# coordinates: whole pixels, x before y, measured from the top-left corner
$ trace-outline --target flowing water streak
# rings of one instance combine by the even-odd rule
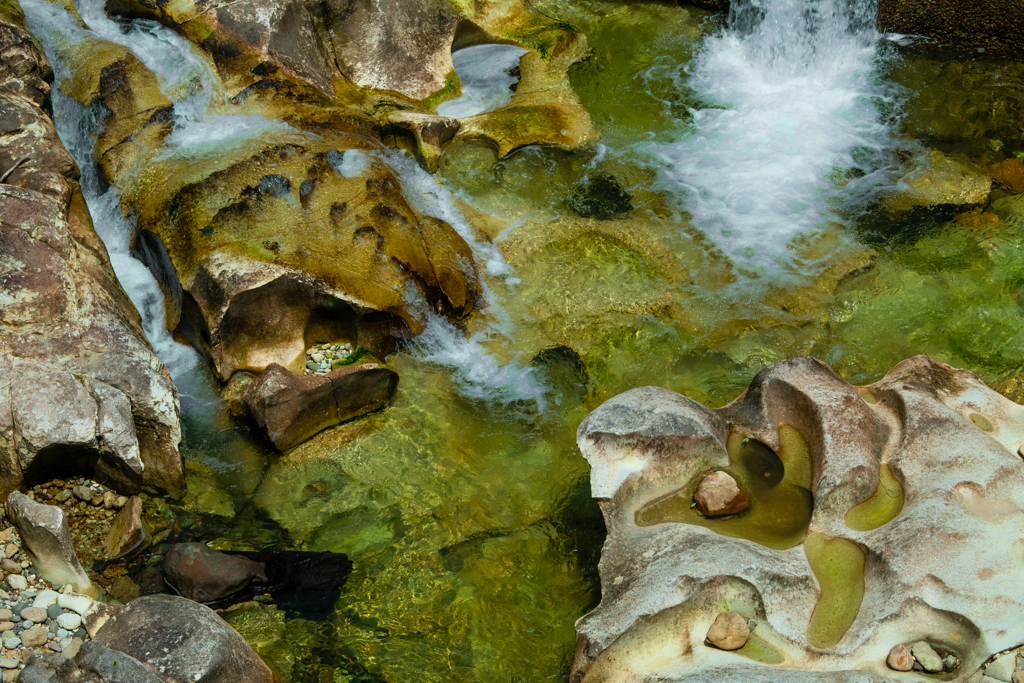
[[[452,54],[453,64],[460,80],[462,92],[461,96],[443,103],[437,107],[437,113],[443,116],[463,118],[493,111],[507,105],[512,99],[512,86],[519,80],[513,71],[519,66],[520,58],[529,50],[511,45],[481,44],[459,50]]]
[[[52,98],[55,122],[60,138],[77,163],[81,172],[81,187],[97,232],[107,248],[117,278],[140,314],[144,331],[155,351],[176,379],[191,372],[198,366],[198,356],[191,348],[177,343],[166,328],[163,294],[151,272],[129,253],[129,242],[132,232],[131,226],[120,210],[119,197],[114,189],[104,191],[92,159],[94,136],[93,113],[62,92],[62,86],[70,82],[72,74],[68,66],[89,56],[90,43],[98,37],[95,33],[78,25],[65,9],[42,0],[22,0],[21,4],[30,30],[42,45],[56,75]],[[92,14],[88,8],[83,7],[83,14]]]
[[[658,160],[664,183],[682,199],[697,224],[732,257],[763,275],[793,269],[788,243],[796,235],[813,233],[839,218],[830,209],[845,191],[837,180],[849,168],[872,179],[856,183],[859,192],[872,182],[892,182],[873,168],[865,168],[864,157],[890,146],[892,137],[875,104],[883,97],[872,77],[879,57],[874,19],[878,3],[855,0],[734,0],[727,29],[709,39],[689,70],[688,85],[706,99],[728,108],[707,108],[693,112],[695,134],[677,142],[647,144],[644,149]]]
[[[455,383],[464,394],[477,398],[533,401],[541,412],[544,408],[544,388],[534,375],[533,369],[514,361],[503,364],[485,349],[484,342],[502,339],[507,347],[512,347],[513,323],[485,280],[481,278],[483,306],[495,321],[483,332],[467,337],[443,317],[428,311],[426,330],[414,340],[410,353],[424,361],[445,366],[452,371]],[[478,263],[482,263],[486,274],[510,287],[519,282],[496,245],[488,241],[477,239],[470,224],[455,204],[454,196],[430,174],[423,170],[407,152],[393,150],[380,159],[391,167],[402,182],[405,196],[416,210],[449,223],[470,246]]]

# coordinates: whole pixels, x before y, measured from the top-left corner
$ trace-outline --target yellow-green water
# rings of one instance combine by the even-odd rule
[[[586,32],[595,55],[571,70],[571,82],[600,129],[609,154],[528,148],[501,160],[478,142],[451,148],[440,165],[442,182],[511,225],[497,241],[522,284],[490,283],[492,302],[508,322],[484,347],[497,358],[526,365],[543,350],[565,345],[578,355],[535,370],[549,388],[545,409],[462,395],[451,371],[401,351],[387,359],[402,378],[394,400],[385,410],[327,432],[283,456],[272,455],[228,420],[188,419],[185,432],[193,489],[180,515],[187,530],[221,548],[288,547],[349,553],[356,566],[329,620],[286,619],[270,606],[249,605],[226,615],[288,679],[299,681],[566,681],[575,642],[573,623],[599,601],[597,563],[605,529],[589,491],[587,466],[574,445],[578,423],[604,400],[638,385],[664,386],[716,407],[736,397],[762,367],[791,355],[817,355],[850,382],[868,385],[904,358],[921,353],[973,371],[1019,401],[1024,347],[1024,198],[998,190],[989,209],[1001,222],[978,230],[935,218],[861,242],[855,222],[794,246],[822,268],[804,274],[794,265],[784,286],[750,279],[679,211],[643,155],[623,148],[648,133],[660,140],[680,139],[691,129],[689,107],[700,107],[680,70],[716,23],[708,14],[667,3],[577,2],[535,4]],[[688,503],[664,514],[740,536],[751,518],[766,514],[757,538],[771,547],[790,547],[804,538],[809,511],[809,459],[787,455],[805,447],[789,432],[776,456],[757,444],[731,444],[734,471],[755,493],[750,512],[733,520],[693,520]],[[915,135],[928,135],[930,116],[944,152],[975,155],[997,135],[1008,155],[1024,150],[1020,134],[993,115],[992,93],[984,107],[958,111],[956,103],[974,96],[967,86],[932,88],[940,74],[959,67],[923,58],[905,62],[891,77],[911,93],[906,104]],[[863,555],[837,541],[817,539],[805,546],[824,592],[808,633],[819,648],[836,643],[855,618]],[[567,201],[591,166],[613,175],[632,197],[633,210],[609,220],[580,217]],[[493,310],[466,322],[469,332],[481,331],[496,317]],[[1019,98],[1002,100],[998,110],[1019,118]],[[961,70],[991,75],[1000,65],[962,66]],[[772,659],[770,650],[748,656]]]
[[[902,509],[904,502],[904,488],[887,463],[879,467],[879,483],[874,493],[866,500],[850,509],[845,516],[845,524],[851,529],[858,531],[869,531],[882,527],[897,517]]]
[[[780,447],[778,455],[764,444],[739,434],[731,435],[727,444],[731,466],[725,469],[749,495],[749,507],[740,513],[721,518],[706,518],[693,508],[693,495],[705,473],[700,475],[678,492],[649,504],[637,512],[636,523],[642,526],[673,522],[693,524],[712,529],[722,535],[747,539],[775,549],[786,549],[799,544],[805,535],[812,511],[810,459],[806,444],[797,431],[788,425],[781,425],[780,430]]]
[[[864,576],[865,555],[860,546],[846,539],[830,537],[820,533],[810,533],[805,541],[804,548],[807,559],[818,581],[821,592],[808,627],[808,641],[811,646],[820,649],[828,649],[837,644],[853,624],[859,612],[865,591]]]

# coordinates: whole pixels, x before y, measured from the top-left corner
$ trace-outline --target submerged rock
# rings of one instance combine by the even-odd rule
[[[251,384],[242,398],[254,421],[278,450],[284,451],[308,439],[322,430],[380,408],[387,404],[397,387],[399,375],[371,357],[366,357],[351,364],[342,366],[322,376],[299,376],[276,364],[272,365]]]
[[[975,375],[920,356],[898,364],[880,381],[867,387],[852,387],[818,360],[791,358],[761,371],[740,399],[714,411],[671,391],[652,387],[633,389],[604,403],[579,426],[578,445],[591,466],[591,493],[600,503],[609,534],[601,556],[602,601],[598,608],[578,621],[573,682],[604,680],[761,680],[758,665],[703,645],[704,636],[724,607],[742,617],[757,619],[758,661],[773,664],[769,680],[881,680],[853,669],[867,665],[881,669],[889,658],[893,633],[926,634],[931,642],[957,643],[957,652],[943,651],[970,673],[992,655],[1024,640],[1019,583],[1024,577],[1013,553],[1024,541],[1024,483],[1017,450],[1024,439],[1024,409],[986,387]],[[694,513],[685,494],[713,466],[741,473],[741,484],[751,487],[751,511],[739,518],[705,519]],[[807,506],[802,525],[792,529],[787,523],[800,513]],[[927,667],[944,670],[937,652]],[[755,523],[759,509],[766,515],[764,524]],[[795,485],[795,500],[785,490]]]
[[[958,207],[980,205],[987,201],[991,188],[991,179],[944,155],[934,149],[927,158],[921,160],[917,168],[902,178],[897,188],[898,193],[883,200],[882,209],[889,217],[897,217],[913,209],[931,209],[943,207]]]

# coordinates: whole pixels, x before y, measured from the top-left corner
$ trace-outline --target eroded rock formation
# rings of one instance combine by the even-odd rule
[[[184,492],[178,398],[167,371],[152,350],[141,329],[139,316],[114,276],[106,249],[95,231],[78,183],[79,170],[57,137],[49,112],[49,84],[53,74],[44,55],[26,29],[16,3],[0,8],[0,243],[0,480],[6,489],[81,472],[106,482],[121,493],[134,493],[142,489],[179,496]]]
[[[896,366],[881,381],[866,387],[852,387],[821,362],[808,358],[788,359],[760,372],[740,399],[715,411],[667,389],[641,387],[617,396],[594,411],[579,427],[578,444],[591,466],[592,495],[599,500],[609,532],[601,560],[602,602],[577,623],[578,640],[572,682],[600,681],[813,680],[877,681],[895,673],[885,665],[892,648],[925,642],[942,657],[950,680],[965,680],[993,655],[1024,642],[1021,550],[1024,546],[1024,409],[986,387],[975,375],[919,355]],[[729,473],[751,492],[751,508],[736,516],[709,520],[691,509],[693,492],[701,478],[715,467]],[[705,645],[706,633],[724,609],[756,622],[746,645],[732,653]]]

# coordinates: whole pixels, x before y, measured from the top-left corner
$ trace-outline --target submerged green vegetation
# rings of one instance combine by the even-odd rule
[[[620,392],[645,384],[667,387],[716,408],[735,398],[762,367],[792,355],[815,355],[855,384],[870,384],[906,357],[922,353],[972,371],[1016,401],[1024,397],[1024,196],[997,188],[986,211],[999,219],[977,228],[931,214],[916,224],[888,221],[872,207],[814,235],[793,236],[794,263],[779,266],[785,277],[776,283],[732,260],[679,209],[681,191],[664,183],[646,141],[673,143],[692,134],[692,110],[707,106],[688,86],[685,67],[720,21],[704,12],[667,3],[629,4],[599,0],[536,2],[539,8],[585,33],[594,54],[571,70],[571,83],[601,131],[603,147],[573,153],[529,146],[501,160],[485,143],[457,143],[442,158],[438,179],[502,224],[493,236],[520,282],[489,281],[490,307],[464,323],[496,360],[531,372],[545,392],[544,404],[498,392],[472,397],[459,389],[464,375],[402,349],[386,359],[402,379],[392,404],[376,414],[322,433],[282,456],[271,455],[217,406],[202,402],[203,387],[182,387],[191,490],[178,515],[186,534],[222,549],[285,548],[347,552],[356,567],[327,620],[288,618],[269,604],[250,604],[223,614],[286,679],[297,681],[566,681],[576,640],[573,623],[601,599],[596,565],[605,534],[599,509],[590,496],[587,467],[574,445],[577,425],[591,410]],[[641,511],[642,524],[685,521],[782,549],[804,541],[810,516],[810,460],[803,437],[783,426],[778,453],[739,434],[729,440],[730,472],[751,494],[751,509],[733,519],[705,520],[690,509],[692,487]],[[993,90],[985,107],[960,107],[973,97],[969,77],[933,88],[937,75],[958,69],[983,78],[1001,71],[995,62],[958,65],[919,56],[885,72],[905,91],[902,118],[921,141],[980,167],[997,144],[1008,159],[1024,149],[991,114],[996,109],[1019,117],[1024,91]],[[855,544],[811,534],[804,547],[823,591],[810,626],[811,642],[824,649],[837,643],[856,617],[863,591],[863,554]],[[846,517],[851,528],[867,530],[893,519],[902,504],[902,488],[886,465],[876,494]],[[754,639],[742,655],[773,664],[778,656]],[[858,225],[872,224],[871,244],[859,239]],[[951,130],[974,131],[961,140]]]

